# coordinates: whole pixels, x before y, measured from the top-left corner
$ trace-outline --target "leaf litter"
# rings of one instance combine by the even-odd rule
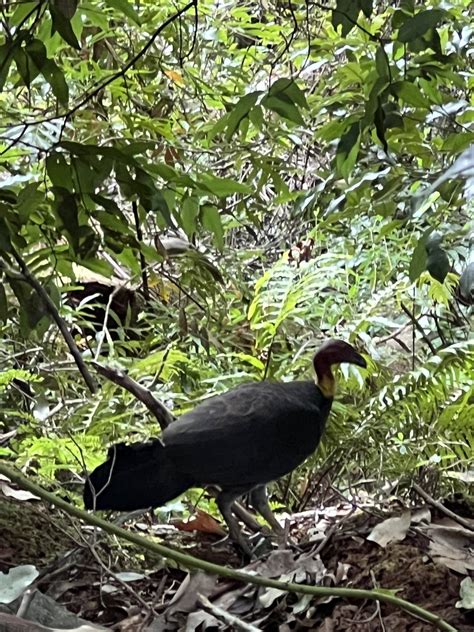
[[[24,546],[16,548],[14,533],[24,525],[28,529],[28,511],[38,512],[39,503],[8,497],[5,502],[19,506],[19,524],[2,540],[0,570],[5,573],[23,564],[34,564],[43,576],[39,589],[57,601],[59,605],[92,624],[127,632],[180,630],[184,632],[237,629],[288,632],[295,630],[370,632],[429,632],[433,627],[390,605],[329,597],[324,599],[308,595],[289,594],[276,589],[246,585],[200,572],[189,572],[124,542],[119,543],[100,534],[94,548],[110,572],[105,572],[85,546],[62,568],[46,561],[43,553],[37,557]],[[201,558],[273,579],[315,585],[389,590],[400,597],[438,614],[461,632],[473,630],[472,583],[470,577],[474,568],[474,531],[427,509],[400,510],[399,502],[393,511],[381,515],[379,509],[364,500],[363,507],[354,511],[354,503],[342,503],[288,516],[292,543],[287,549],[274,549],[267,555],[244,566],[231,543],[223,539],[217,522],[200,512],[184,524],[196,529],[191,532],[170,525],[150,524],[141,519],[138,528],[141,533]],[[64,514],[43,506],[41,512],[49,514],[49,520],[41,524],[51,541],[57,543],[56,558],[65,558],[78,539],[72,536],[68,544],[61,521],[70,526]],[[90,537],[90,530],[82,528],[84,538]]]

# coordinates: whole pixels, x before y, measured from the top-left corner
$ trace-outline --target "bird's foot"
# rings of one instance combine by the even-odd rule
[[[290,547],[295,549],[300,550],[299,546],[293,538],[289,536],[289,531],[290,523],[287,519],[284,526],[285,527],[273,528],[273,537],[279,549],[285,549]]]

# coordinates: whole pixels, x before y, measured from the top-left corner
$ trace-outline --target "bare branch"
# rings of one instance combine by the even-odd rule
[[[171,412],[159,401],[154,397],[150,390],[141,385],[126,374],[110,367],[106,367],[96,362],[91,362],[97,372],[119,386],[130,392],[135,397],[144,404],[157,420],[162,430],[164,430],[173,422],[175,418]]]

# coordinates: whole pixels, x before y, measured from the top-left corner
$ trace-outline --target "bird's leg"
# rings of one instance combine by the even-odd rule
[[[234,502],[232,506],[232,510],[239,520],[240,520],[252,531],[256,533],[262,531],[262,525],[257,522],[250,512],[245,509],[240,503]]]
[[[265,484],[253,489],[250,494],[250,501],[252,505],[268,523],[269,523],[276,535],[281,536],[283,535],[285,531],[275,517],[269,505],[267,497]]]
[[[257,522],[251,513],[244,508],[239,502],[235,501],[232,505],[232,511],[238,519],[244,523],[247,528],[256,533],[262,531],[262,525]],[[216,499],[220,491],[219,489],[214,486],[208,486],[207,489],[210,494]]]
[[[228,527],[230,538],[241,548],[244,553],[250,557],[252,557],[252,552],[249,544],[241,532],[237,519],[234,516],[232,512],[232,506],[235,500],[241,495],[240,493],[221,491],[218,495],[216,500],[219,509]]]

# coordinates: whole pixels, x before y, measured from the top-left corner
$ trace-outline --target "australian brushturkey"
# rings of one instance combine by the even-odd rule
[[[107,461],[93,471],[85,485],[84,500],[86,508],[128,510],[161,506],[193,486],[217,485],[221,491],[217,497],[218,506],[228,526],[231,537],[248,551],[248,547],[232,512],[232,503],[249,491],[252,506],[277,530],[281,529],[268,504],[265,485],[293,470],[314,452],[321,438],[332,404],[335,388],[332,365],[344,362],[366,367],[366,361],[353,347],[343,341],[331,340],[324,344],[314,356],[313,363],[317,381],[299,381],[284,383],[261,382],[242,385],[224,394],[210,398],[169,426],[160,438],[145,444],[119,445],[110,447]]]

